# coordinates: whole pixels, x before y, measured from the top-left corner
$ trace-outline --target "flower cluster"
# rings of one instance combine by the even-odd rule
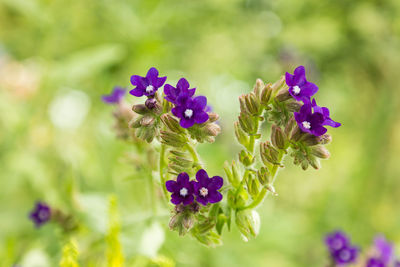
[[[337,231],[326,236],[325,242],[329,250],[332,260],[335,264],[342,265],[350,264],[355,262],[358,256],[359,250],[357,247],[352,245],[348,236],[344,233],[340,231]]]
[[[325,239],[325,242],[330,254],[333,266],[340,265],[338,266],[343,266],[355,263],[359,264],[360,262],[364,262],[363,266],[370,267],[400,267],[400,261],[395,260],[394,250],[394,246],[389,242],[382,236],[376,236],[373,244],[370,249],[366,254],[365,257],[359,257],[360,249],[357,247],[351,244],[350,239],[346,234],[340,231],[336,231],[327,235]]]
[[[171,111],[173,115],[180,119],[180,126],[183,128],[189,128],[195,124],[200,124],[204,123],[210,118],[206,111],[207,105],[207,98],[203,96],[193,97],[197,88],[190,88],[189,82],[185,78],[181,78],[175,87],[169,84],[164,85],[164,89],[165,99],[174,105]],[[157,90],[165,83],[167,77],[158,77],[158,70],[153,67],[147,73],[146,77],[142,77],[134,74],[131,78],[131,84],[137,87],[129,92],[131,94],[138,97],[145,95],[149,98],[146,102],[146,107],[151,108],[149,105],[155,105],[154,100],[153,100]]]
[[[325,107],[321,107],[317,105],[315,99],[310,98],[317,93],[318,87],[306,79],[304,66],[298,66],[295,70],[293,75],[287,72],[285,78],[286,83],[289,88],[288,91],[291,96],[297,101],[302,101],[303,105],[300,109],[300,111],[294,113],[295,119],[299,127],[302,131],[316,136],[320,136],[326,133],[327,129],[323,126],[339,127],[341,124],[332,120],[329,116],[329,109]]]
[[[192,204],[195,198],[197,202],[205,206],[209,203],[216,203],[221,201],[223,197],[222,195],[218,190],[222,187],[223,183],[223,178],[219,176],[215,176],[211,178],[209,178],[207,173],[204,169],[200,169],[196,174],[196,181],[190,181],[189,175],[184,172],[179,174],[176,181],[170,180],[166,182],[166,187],[168,191],[172,193],[171,198],[171,202],[176,205],[183,203],[183,205],[187,205]]]

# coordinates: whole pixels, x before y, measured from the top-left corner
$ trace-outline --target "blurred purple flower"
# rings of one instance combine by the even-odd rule
[[[205,206],[209,203],[215,203],[221,201],[223,197],[221,193],[217,191],[222,187],[223,183],[223,178],[219,176],[215,176],[211,178],[209,178],[207,173],[203,168],[196,173],[196,178],[197,182],[194,183],[194,193],[196,196],[196,201],[200,203]]]
[[[325,239],[325,242],[330,251],[336,251],[341,249],[346,246],[350,244],[350,240],[346,234],[344,232],[340,231],[337,231],[327,235]]]
[[[37,202],[34,209],[32,211],[29,216],[32,221],[34,222],[36,227],[39,227],[49,221],[51,217],[51,210],[49,206],[46,203],[42,202]]]
[[[303,101],[308,99],[312,96],[318,91],[318,87],[314,84],[306,80],[305,71],[305,70],[304,66],[300,66],[295,69],[295,70],[293,75],[287,72],[286,73],[285,77],[286,83],[289,87],[289,92],[293,98],[294,98],[298,101]]]
[[[209,117],[207,113],[205,112],[205,108],[207,104],[207,98],[203,96],[196,96],[198,97],[185,99],[184,102],[179,96],[177,100],[178,105],[174,107],[171,111],[176,117],[180,118],[180,125],[184,128],[188,128],[192,127],[195,123],[199,124],[203,123],[207,121]],[[184,97],[186,96],[181,96]]]
[[[385,267],[386,265],[381,259],[377,258],[372,258],[368,259],[368,260],[366,264],[366,267]]]
[[[108,95],[103,95],[102,97],[102,101],[107,104],[118,104],[123,98],[126,92],[126,90],[120,87],[114,87],[113,91]]]
[[[174,104],[178,104],[177,102],[178,98],[185,100],[193,96],[195,92],[196,88],[189,89],[190,86],[188,81],[184,78],[181,78],[178,82],[175,88],[171,84],[166,84],[164,87],[165,99],[170,102]]]
[[[131,81],[132,85],[136,86],[136,88],[132,89],[129,93],[135,96],[140,97],[144,95],[149,96],[154,96],[154,95],[158,89],[159,88],[164,84],[167,78],[168,77],[158,77],[159,73],[157,69],[153,67],[152,66],[147,73],[146,77],[144,77],[136,75],[131,76]]]
[[[376,236],[374,242],[374,247],[376,251],[377,254],[368,261],[372,264],[368,265],[369,267],[374,266],[385,266],[391,263],[393,259],[394,253],[394,249],[393,245],[386,240],[385,237],[380,235],[381,236]],[[381,265],[378,264],[383,264]]]
[[[359,250],[357,247],[353,246],[345,246],[343,248],[332,253],[331,254],[332,258],[335,262],[336,264],[341,265],[345,265],[350,264],[355,262],[358,256]]]
[[[172,180],[167,181],[166,183],[166,187],[168,191],[172,193],[171,198],[171,202],[176,205],[182,203],[186,205],[193,203],[194,199],[193,192],[193,187],[194,183],[193,181],[189,181],[189,177],[187,173],[184,172],[179,174],[176,181]]]

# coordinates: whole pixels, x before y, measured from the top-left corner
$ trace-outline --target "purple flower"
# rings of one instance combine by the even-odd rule
[[[194,182],[193,181],[189,181],[189,177],[187,173],[184,172],[179,174],[176,181],[172,180],[167,181],[166,183],[166,187],[168,191],[172,193],[171,198],[171,202],[176,205],[182,203],[186,205],[193,203],[194,199],[193,192],[193,186]]]
[[[358,252],[359,252],[358,248],[354,246],[346,246],[341,249],[333,252],[332,254],[331,252],[332,259],[334,260],[336,264],[343,265],[349,264],[355,262],[358,256]]]
[[[118,104],[123,98],[125,94],[126,90],[120,87],[115,87],[112,92],[111,94],[107,95],[103,95],[102,97],[102,101],[107,104]]]
[[[37,202],[35,207],[31,213],[30,214],[30,219],[35,223],[36,227],[40,227],[43,224],[50,220],[51,216],[51,210],[49,206],[46,203],[42,202]]]
[[[377,258],[371,258],[367,261],[366,266],[367,267],[384,267],[386,266],[384,262],[381,259]]]
[[[294,98],[298,101],[303,101],[308,99],[312,96],[318,91],[318,87],[314,84],[306,80],[305,71],[305,70],[304,66],[300,66],[295,69],[295,70],[293,75],[287,72],[286,73],[285,77],[286,83],[289,87],[289,92],[292,96]]]
[[[207,121],[209,117],[207,113],[205,112],[205,108],[207,104],[207,98],[203,96],[196,96],[198,97],[185,99],[185,101],[180,97],[176,100],[179,104],[170,110],[176,117],[180,118],[180,123],[181,127],[186,128],[192,127],[195,123],[199,124],[203,123]]]
[[[197,182],[194,183],[194,193],[196,196],[196,201],[203,205],[207,205],[207,203],[216,203],[222,200],[222,194],[218,190],[222,187],[223,183],[223,178],[219,176],[215,176],[211,178],[209,178],[207,173],[203,168],[196,173],[196,178]]]
[[[311,103],[306,101],[304,105],[301,107],[299,112],[295,112],[294,115],[296,121],[300,129],[304,132],[306,132],[316,136],[320,136],[326,133],[327,129],[323,127],[323,124],[325,120],[325,118],[323,114],[318,112],[312,112],[312,108]]]
[[[342,124],[334,121],[329,117],[330,115],[329,109],[325,107],[321,107],[317,105],[315,99],[313,99],[312,102],[312,106],[315,113],[321,113],[324,117],[324,122],[321,124],[324,125],[330,126],[336,128],[340,126]]]
[[[384,236],[376,236],[374,242],[374,246],[377,253],[377,257],[375,257],[375,259],[380,261],[381,262],[385,265],[389,264],[392,260],[394,252],[394,248],[392,244],[387,241]],[[376,265],[372,265],[370,266],[374,266]]]
[[[170,102],[174,104],[178,104],[177,101],[178,97],[182,99],[186,99],[191,97],[194,95],[196,88],[189,89],[190,86],[188,82],[185,78],[181,78],[178,82],[175,88],[171,84],[166,84],[164,87],[165,99]]]
[[[333,252],[341,249],[344,247],[348,246],[350,243],[350,241],[348,237],[344,232],[340,231],[337,231],[327,235],[325,239],[325,243],[331,252]]]
[[[147,73],[146,77],[144,77],[136,75],[131,76],[131,81],[132,85],[136,86],[136,88],[132,89],[129,93],[135,96],[140,97],[144,95],[149,96],[154,96],[154,95],[158,89],[159,88],[164,84],[167,78],[168,77],[158,77],[159,73],[157,69],[153,67],[152,66]]]

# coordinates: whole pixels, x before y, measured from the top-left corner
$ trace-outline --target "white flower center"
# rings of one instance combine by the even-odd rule
[[[152,85],[148,85],[146,88],[146,93],[152,93],[154,91],[154,87]]]
[[[206,197],[208,194],[208,189],[204,187],[202,187],[199,191],[199,192],[201,196]]]
[[[344,261],[348,261],[350,259],[351,255],[349,251],[348,250],[344,250],[340,252],[340,258]]]
[[[181,189],[180,190],[180,195],[184,197],[188,194],[188,190],[184,187]]]
[[[191,109],[186,109],[184,113],[185,117],[190,119],[193,115],[193,110]]]
[[[299,86],[297,86],[297,85],[293,87],[293,92],[296,96],[297,95],[299,94],[301,90]]]
[[[311,123],[307,121],[303,121],[302,124],[304,128],[309,129],[311,128]]]

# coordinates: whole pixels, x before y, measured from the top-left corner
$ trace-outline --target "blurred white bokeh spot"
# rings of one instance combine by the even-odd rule
[[[67,92],[59,95],[54,98],[50,104],[49,109],[49,115],[52,123],[57,127],[64,130],[74,130],[78,128],[83,122],[89,110],[90,106],[90,100],[88,96],[84,92],[76,90],[70,90]]]
[[[144,231],[140,242],[139,251],[142,255],[149,256],[147,257],[153,258],[157,256],[158,251],[164,242],[165,240],[165,235],[164,230],[160,225],[159,223],[155,222],[152,224],[147,228]]]

